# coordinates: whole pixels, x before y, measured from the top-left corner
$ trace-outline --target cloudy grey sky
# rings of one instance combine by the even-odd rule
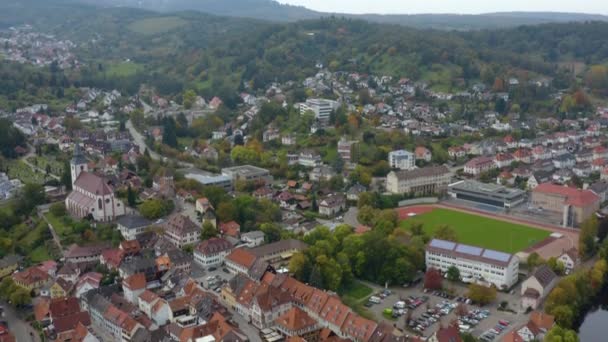
[[[316,0],[278,0],[278,2],[304,6],[315,10],[327,12],[356,13],[408,14],[423,13],[448,13],[473,14],[508,11],[542,11],[587,13],[608,15],[608,0],[580,0],[576,1],[560,0],[434,0]]]

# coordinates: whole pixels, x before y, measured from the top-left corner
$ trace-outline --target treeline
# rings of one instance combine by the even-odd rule
[[[309,244],[309,248],[304,252],[294,255],[290,261],[289,268],[299,280],[309,283],[314,286],[334,291],[342,290],[349,287],[355,278],[366,280],[379,284],[400,285],[413,280],[417,271],[424,268],[424,243],[422,238],[416,236],[412,237],[397,228],[397,220],[396,213],[391,210],[381,213],[374,228],[370,231],[363,234],[354,234],[352,227],[345,225],[338,226],[332,232],[326,227],[319,227],[303,237],[304,241]]]

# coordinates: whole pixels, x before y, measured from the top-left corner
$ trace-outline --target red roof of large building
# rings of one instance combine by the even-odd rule
[[[92,173],[86,172],[81,172],[78,177],[74,184],[74,186],[82,189],[90,193],[97,195],[108,195],[113,193],[112,188],[108,185],[104,179]]]
[[[533,191],[537,193],[551,194],[564,197],[565,203],[577,207],[582,207],[590,205],[599,201],[599,197],[590,190],[581,190],[576,188],[559,185],[551,183],[544,183],[537,186]]]

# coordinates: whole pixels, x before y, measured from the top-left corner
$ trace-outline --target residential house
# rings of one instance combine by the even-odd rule
[[[545,183],[551,181],[552,177],[552,173],[551,172],[543,171],[537,171],[532,173],[532,175],[528,178],[527,183],[527,187],[530,191],[531,190],[535,188],[540,184]]]
[[[313,168],[317,166],[321,165],[321,156],[317,153],[311,150],[305,150],[300,152],[298,159],[298,164],[302,166],[307,167]]]
[[[359,197],[360,194],[367,191],[366,187],[358,183],[352,186],[347,190],[346,194],[347,200],[352,201],[358,201]]]
[[[498,153],[494,158],[494,162],[498,168],[502,168],[510,166],[515,160],[515,158],[509,153]]]
[[[316,167],[315,167],[310,171],[309,175],[309,179],[312,181],[318,182],[324,180],[324,181],[328,181],[332,178],[337,175],[333,168],[329,166],[325,165],[321,165]]]
[[[608,183],[606,182],[599,181],[594,183],[587,188],[592,191],[600,198],[600,202],[602,203],[608,200]]]
[[[134,240],[138,235],[142,233],[152,225],[152,222],[141,216],[137,215],[126,215],[117,220],[117,228],[121,233],[124,239],[129,240]]]
[[[417,160],[421,160],[425,162],[430,162],[432,158],[432,154],[430,150],[427,148],[423,146],[417,146],[414,151],[415,159]]]
[[[127,277],[123,279],[122,283],[122,287],[124,294],[124,298],[129,302],[137,304],[139,296],[146,290],[146,283],[147,285],[146,277],[144,273],[137,273]]]
[[[51,279],[48,273],[41,270],[37,266],[33,266],[13,274],[12,277],[13,280],[16,285],[29,291],[39,290],[43,287],[48,284]]]
[[[346,204],[345,197],[341,194],[332,194],[320,200],[318,207],[319,213],[321,216],[331,217],[345,210],[346,208]]]
[[[556,169],[565,169],[574,167],[576,163],[576,160],[572,154],[569,153],[566,153],[553,157],[552,161]]]
[[[531,276],[522,283],[521,291],[522,301],[522,308],[525,309],[529,308],[536,309],[542,301],[549,293],[555,285],[558,279],[556,274],[551,269],[548,265],[540,265]]]
[[[558,261],[562,262],[565,268],[566,272],[571,272],[580,262],[580,260],[578,252],[575,247],[573,247],[567,250],[566,250],[558,257]]]
[[[252,232],[248,232],[241,234],[241,240],[247,247],[251,248],[259,246],[263,244],[264,242],[264,233],[261,231],[250,231]]]
[[[50,288],[50,296],[52,299],[57,298],[67,297],[72,291],[72,288],[73,290],[75,284],[65,280],[65,279],[61,278],[57,278]]]

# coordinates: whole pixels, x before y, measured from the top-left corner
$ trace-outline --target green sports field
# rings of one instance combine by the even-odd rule
[[[458,242],[510,253],[515,253],[523,250],[530,246],[543,240],[549,236],[551,232],[519,224],[496,220],[476,215],[445,209],[437,208],[432,211],[409,218],[401,222],[401,227],[409,229],[413,223],[422,223],[424,231],[431,237],[437,228],[442,225],[447,225],[456,231],[458,238]]]

